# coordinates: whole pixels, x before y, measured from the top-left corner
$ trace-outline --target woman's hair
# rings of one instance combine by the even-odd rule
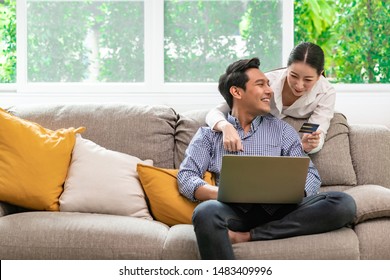
[[[246,73],[245,74],[246,70],[253,68],[259,69],[260,64],[260,60],[256,57],[249,59],[245,59],[239,60],[233,63],[228,66],[225,73],[220,76],[218,88],[222,96],[223,96],[230,108],[232,108],[233,104],[233,98],[230,92],[230,88],[233,86],[246,90],[246,84],[249,79]]]
[[[289,66],[293,63],[298,62],[303,62],[307,64],[316,69],[318,75],[322,75],[324,68],[324,53],[322,49],[318,45],[308,42],[302,42],[295,47],[291,52],[288,61],[287,66]]]

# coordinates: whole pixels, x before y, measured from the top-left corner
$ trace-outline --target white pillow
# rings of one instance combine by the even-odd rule
[[[153,165],[152,159],[143,161],[136,157],[126,154],[104,148],[89,140],[82,138],[80,134],[76,134],[76,142],[72,154],[71,162],[64,186],[64,190],[59,199],[60,207],[60,211],[73,212],[78,212],[97,213],[129,216],[148,219],[153,219],[149,212],[142,187],[140,183],[136,168],[138,163],[149,165]]]

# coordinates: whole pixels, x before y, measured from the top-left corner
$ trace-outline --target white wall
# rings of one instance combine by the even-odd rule
[[[336,106],[336,110],[342,112],[347,118],[350,124],[354,123],[369,124],[381,124],[385,125],[390,128],[390,93],[359,93],[355,94],[347,93],[339,93],[337,96]]]

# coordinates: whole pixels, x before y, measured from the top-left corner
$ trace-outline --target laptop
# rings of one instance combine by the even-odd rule
[[[222,167],[220,175],[219,187],[217,199],[222,202],[237,203],[270,203],[274,204],[295,203],[299,203],[304,196],[304,192],[310,159],[309,157],[266,156],[253,156],[225,155],[222,159]]]

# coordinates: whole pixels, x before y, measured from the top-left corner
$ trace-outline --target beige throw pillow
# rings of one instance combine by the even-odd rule
[[[78,133],[76,136],[76,143],[72,153],[72,158],[67,177],[64,186],[64,190],[59,200],[60,204],[60,211],[77,212],[97,213],[130,216],[139,218],[152,219],[148,209],[143,190],[136,169],[138,163],[149,165],[154,163],[150,160],[142,160],[133,156],[104,148],[89,140],[83,138]]]

